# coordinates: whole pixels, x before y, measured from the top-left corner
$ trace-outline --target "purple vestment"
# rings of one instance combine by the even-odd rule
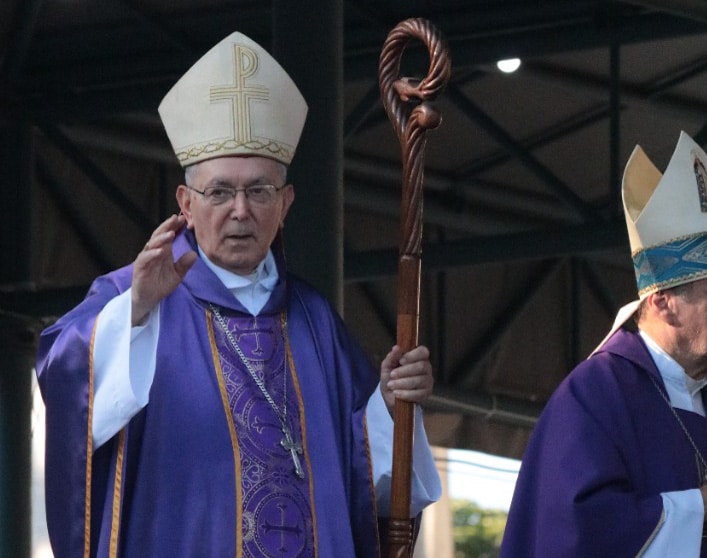
[[[109,300],[130,287],[131,265],[95,280],[85,300],[41,335],[37,372],[46,407],[47,432],[46,459],[47,522],[55,558],[98,557],[164,557],[309,556],[350,558],[379,556],[380,546],[364,414],[368,399],[380,378],[328,303],[306,284],[286,274],[279,259],[280,281],[256,322],[199,259],[173,294],[162,301],[155,373],[148,403],[113,440],[94,450],[91,444],[92,361],[90,349],[96,316]],[[306,474],[302,480],[294,474],[292,455],[277,446],[282,438],[279,421],[252,381],[236,354],[227,352],[228,343],[210,313],[209,303],[214,303],[243,342],[248,358],[257,368],[267,360],[275,361],[273,377],[264,379],[274,400],[280,405],[287,389],[288,417],[295,440],[304,446],[300,458]],[[190,232],[179,234],[174,245],[175,258],[196,246]],[[287,485],[282,491],[263,488],[263,482]],[[270,329],[270,334],[254,335],[257,329]]]
[[[702,484],[701,473],[694,450],[669,407],[651,380],[651,375],[664,391],[664,383],[639,334],[620,329],[591,357],[579,365],[560,385],[549,401],[534,431],[524,456],[501,549],[502,558],[558,558],[635,557],[651,539],[660,524],[663,507],[660,493],[698,488]],[[703,455],[707,457],[707,419],[696,413],[675,409]],[[704,546],[701,556],[707,556]]]
[[[293,381],[289,363],[290,352],[283,323],[285,314],[260,317],[233,316],[223,322],[231,334],[227,336],[216,318],[213,324],[224,389],[237,434],[239,478],[241,477],[243,530],[241,538],[244,558],[259,558],[263,556],[296,556],[304,558],[314,556],[313,516],[309,490],[308,469],[305,465],[307,457],[301,451],[294,454],[303,476],[292,475],[295,469],[292,453],[283,445],[284,435],[281,421],[285,423],[292,435],[292,441],[302,447],[303,431],[300,425],[300,387]],[[251,374],[260,380],[273,405],[268,401]],[[233,346],[232,340],[238,347],[240,355]]]

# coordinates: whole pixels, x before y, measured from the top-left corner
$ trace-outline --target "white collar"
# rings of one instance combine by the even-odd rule
[[[232,272],[221,267],[213,263],[203,252],[199,246],[198,248],[199,256],[229,290],[236,290],[253,286],[258,285],[271,292],[274,288],[279,277],[276,263],[272,250],[268,250],[266,257],[260,262],[253,273],[247,276],[243,276]]]
[[[695,380],[686,374],[681,366],[643,330],[639,330],[640,335],[644,341],[664,381],[684,390],[693,396],[707,384],[707,378],[700,380]]]

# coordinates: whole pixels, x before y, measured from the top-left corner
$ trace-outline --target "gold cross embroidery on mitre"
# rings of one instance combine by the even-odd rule
[[[242,45],[233,45],[234,80],[232,84],[215,86],[210,88],[210,98],[211,102],[227,100],[231,102],[233,125],[233,139],[240,144],[245,144],[252,141],[250,123],[250,103],[251,99],[264,100],[269,100],[269,92],[267,88],[262,86],[246,86],[246,80],[255,74],[258,68],[258,58],[256,52],[249,48]]]

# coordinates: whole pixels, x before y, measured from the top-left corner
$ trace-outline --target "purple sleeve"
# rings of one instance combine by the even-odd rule
[[[48,530],[56,558],[83,555],[85,534],[91,525],[86,525],[87,509],[86,487],[90,485],[94,495],[104,493],[107,480],[107,468],[102,466],[110,448],[94,453],[91,442],[91,405],[92,375],[90,353],[96,316],[109,300],[129,287],[130,269],[122,270],[96,280],[83,302],[41,333],[36,368],[39,385],[46,408],[45,484]],[[94,520],[100,520],[99,513]]]
[[[651,481],[643,481],[637,470],[643,468],[644,452],[665,452],[658,441],[654,447],[644,448],[634,429],[642,426],[634,422],[631,410],[638,401],[626,402],[624,389],[614,383],[613,375],[589,366],[563,383],[551,399],[536,427],[524,456],[503,540],[501,556],[505,558],[537,557],[542,558],[613,556],[635,556],[653,536],[661,521],[662,501],[659,490],[649,486]],[[644,427],[651,428],[648,419]]]

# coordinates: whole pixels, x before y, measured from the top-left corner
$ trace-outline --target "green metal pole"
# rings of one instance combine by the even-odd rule
[[[21,317],[0,313],[0,558],[29,558],[31,554],[31,420],[31,405],[32,373],[36,348],[36,335],[30,323]]]
[[[0,307],[0,558],[29,558],[31,549],[31,384],[36,347],[36,336],[28,319]],[[4,169],[0,186],[3,198],[0,208],[0,250],[4,262],[0,269],[0,285],[7,287],[26,285],[30,278],[32,188],[30,178],[30,167],[32,143],[29,124],[6,111],[0,111],[0,168]]]
[[[307,121],[288,176],[295,188],[295,201],[287,217],[285,235],[288,266],[315,286],[339,311],[343,311],[343,7],[342,0],[312,0],[304,5],[290,0],[274,0],[273,5],[273,43],[272,54],[289,74],[300,89],[309,107]]]

